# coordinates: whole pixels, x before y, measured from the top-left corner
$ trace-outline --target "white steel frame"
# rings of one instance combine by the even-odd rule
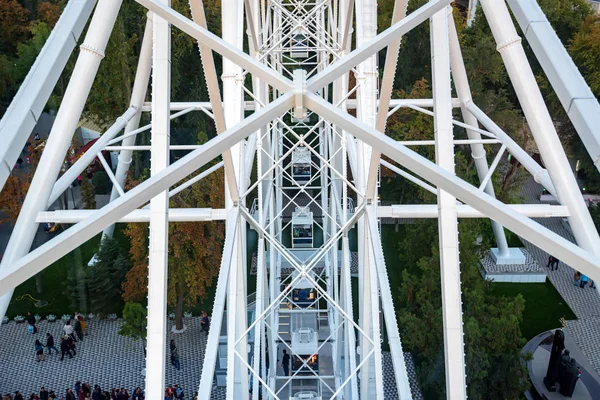
[[[272,399],[290,398],[300,383],[311,379],[322,398],[385,398],[380,336],[382,322],[387,331],[399,399],[412,399],[380,237],[378,218],[438,218],[439,227],[447,398],[465,399],[466,391],[457,218],[491,218],[500,256],[508,252],[503,226],[600,282],[600,239],[588,213],[504,2],[493,0],[480,1],[542,157],[553,160],[545,171],[473,102],[448,0],[433,0],[407,16],[407,0],[396,0],[391,27],[377,35],[377,0],[231,0],[222,10],[223,38],[208,32],[202,0],[190,0],[192,21],[170,8],[169,0],[136,0],[149,10],[130,106],[80,159],[59,178],[61,166],[82,111],[121,4],[121,0],[98,0],[79,58],[0,267],[0,316],[4,315],[15,287],[97,234],[112,235],[115,222],[150,222],[148,332],[146,391],[149,399],[161,399],[164,382],[169,221],[225,221],[226,236],[199,389],[200,399],[211,398],[221,327],[227,326],[227,399],[247,398],[250,389]],[[433,99],[393,99],[391,90],[402,35],[429,19],[431,26],[431,47]],[[318,346],[331,357],[331,371],[315,371],[304,361],[305,372],[286,377],[276,368],[281,348],[296,355],[280,323],[292,315],[303,313],[327,320],[328,333]],[[46,211],[76,177],[105,149],[121,151],[115,174],[104,164],[114,185],[110,203],[99,210]],[[197,39],[210,98],[183,103],[170,99],[170,26],[176,27]],[[506,151],[515,156],[544,188],[557,197],[561,205],[524,204],[508,206],[495,199],[491,178]],[[225,203],[221,209],[170,209],[169,199],[223,166],[225,173]],[[379,206],[377,190],[381,165],[436,195],[437,204]],[[435,141],[397,142],[384,135],[387,118],[402,106],[433,116]],[[215,121],[218,135],[205,144],[170,145],[170,120],[192,111],[202,111]],[[304,255],[285,246],[284,232],[295,207],[310,207],[315,216],[313,226],[323,235],[321,246]],[[123,187],[133,151],[152,151],[151,177],[128,191]],[[470,145],[480,181],[476,188],[454,174],[454,145]],[[574,123],[592,155],[596,154],[592,119],[574,115],[599,106],[594,98],[572,104]],[[552,42],[552,48],[532,45],[544,68],[559,71],[573,66],[559,43]],[[258,231],[257,288],[247,287],[246,226]],[[29,82],[37,102],[46,104],[45,91],[64,64],[58,61],[33,65],[48,78]],[[311,153],[311,179],[296,183],[290,173],[291,153],[300,145]],[[540,36],[533,25],[540,12],[532,5],[509,0],[530,41]],[[34,251],[29,251],[39,222],[75,224]],[[91,1],[72,0],[54,32],[85,21]],[[578,244],[573,244],[529,218],[567,217]],[[311,281],[318,297],[305,313],[289,296],[295,283]],[[358,304],[353,304],[349,231],[358,227]],[[306,36],[304,61],[290,57],[292,35],[300,29]],[[9,139],[3,159],[12,162],[31,123]],[[435,145],[436,164],[406,147],[417,145]],[[40,58],[69,48],[64,42],[49,41]],[[247,295],[256,289],[255,320],[247,320]],[[221,94],[212,51],[224,56]],[[562,90],[561,72],[552,82],[563,102],[578,97]],[[151,129],[151,146],[136,145],[136,134]],[[377,53],[388,47],[381,83],[378,75]],[[186,149],[190,153],[173,163],[169,159],[169,150]],[[466,128],[468,139],[453,138],[453,125]],[[172,186],[222,156],[218,161],[178,187]],[[152,123],[139,128],[141,113],[151,111]],[[490,166],[483,144],[497,145]],[[453,120],[452,109],[460,106],[463,122]],[[550,37],[551,27],[541,21],[540,33]],[[148,82],[152,82],[151,103],[145,102]],[[8,112],[0,126],[4,126],[17,118]],[[249,54],[243,52],[244,33],[248,34]],[[22,104],[22,96],[15,97],[11,110]],[[251,88],[243,86],[245,75],[251,75]],[[459,98],[451,98],[451,77]],[[349,74],[355,75],[355,86],[350,87]],[[585,82],[578,80],[578,88],[585,92]],[[549,57],[551,52],[559,52],[562,58]],[[271,368],[266,369],[267,346]],[[250,180],[255,165],[257,179]],[[383,153],[393,162],[379,159]],[[356,109],[356,118],[347,112]],[[357,306],[359,319],[353,318]]]

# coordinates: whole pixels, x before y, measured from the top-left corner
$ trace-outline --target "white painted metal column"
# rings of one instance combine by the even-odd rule
[[[369,335],[374,338],[378,329],[379,305],[378,299],[370,294],[377,288],[376,278],[371,274],[374,261],[370,245],[370,236],[367,227],[367,219],[366,215],[359,220],[358,226],[359,288],[359,319],[361,328]],[[357,117],[368,125],[374,127],[375,123],[377,100],[377,83],[378,75],[376,55],[372,55],[358,65],[358,74],[356,81],[359,86],[357,92]],[[377,4],[375,0],[356,0],[356,43],[358,48],[375,37],[377,33]],[[382,398],[383,393],[379,383],[382,373],[380,358],[380,344],[378,340],[375,344],[375,352],[371,359],[362,367],[361,376],[361,398]],[[358,140],[357,144],[358,156],[358,168],[359,174],[356,178],[359,190],[366,194],[368,173],[373,148]],[[361,361],[365,358],[372,348],[365,337],[361,335],[360,339]],[[377,201],[372,197],[367,197],[367,201]]]
[[[527,40],[550,82],[568,116],[576,129],[596,168],[600,171],[600,134],[597,129],[600,124],[600,105],[554,30],[536,0],[507,0],[509,5]]]
[[[42,112],[84,28],[88,21],[97,0],[70,0],[61,15],[17,93],[0,121],[0,184],[1,191]]]
[[[446,384],[446,394],[448,399],[466,399],[466,382],[463,335],[460,265],[458,246],[458,226],[456,204],[456,198],[444,190],[438,189],[438,202],[439,216],[438,221],[441,277]],[[436,161],[439,166],[454,174],[454,155],[450,75],[450,60],[448,34],[448,19],[452,17],[450,6],[434,14],[431,20],[431,36],[434,113],[434,126],[436,145]]]
[[[568,219],[569,223],[577,242],[580,246],[596,255],[600,255],[600,238],[591,218],[573,174],[568,160],[565,154],[546,106],[526,56],[519,37],[513,24],[505,2],[489,0],[481,0],[481,4],[490,26],[493,35],[498,45],[498,50],[505,64],[508,73],[528,123],[557,191],[559,201],[568,207],[571,215]]]
[[[166,341],[168,262],[168,212],[169,206],[168,189],[153,197],[150,203],[149,273],[148,278],[148,310],[147,351],[145,391],[149,400],[158,400],[162,398],[165,384]],[[169,166],[170,120],[171,48],[171,33],[170,24],[161,17],[154,15],[153,20],[152,102],[151,171],[152,177]],[[165,4],[170,5],[170,0],[163,0]]]
[[[227,380],[227,399],[243,398],[248,395],[248,376],[246,368],[235,354],[234,350],[245,356],[247,352],[247,338],[243,338],[239,345],[235,344],[240,335],[246,330],[246,295],[245,278],[246,268],[244,264],[245,258],[245,224],[241,218],[236,227],[237,233],[231,249],[232,255],[228,293],[227,312],[228,347]],[[224,114],[226,126],[230,128],[238,123],[243,117],[243,80],[241,67],[224,57],[223,62],[223,94]],[[238,49],[243,49],[244,4],[243,0],[233,0],[222,8],[222,25],[223,39]],[[244,159],[243,144],[236,144],[230,149],[234,172],[239,191],[244,184],[243,173]],[[230,210],[239,204],[234,204],[227,184],[225,197],[226,209]]]
[[[0,271],[7,269],[14,262],[28,253],[36,233],[38,225],[35,221],[38,212],[45,210],[46,204],[58,175],[90,90],[102,58],[121,4],[121,0],[100,0],[88,29],[84,43],[80,47],[80,52],[60,108],[46,144],[35,174],[17,220],[0,266]],[[0,299],[0,317],[4,317],[14,289],[3,295]]]
[[[139,123],[141,116],[141,109],[145,99],[152,66],[152,49],[153,31],[152,12],[147,13],[147,19],[135,77],[130,103],[130,107],[135,107],[137,111],[134,117],[130,119],[125,128],[124,135],[126,135],[139,127]],[[125,181],[129,167],[132,161],[132,150],[121,150],[119,154],[115,175],[117,181],[121,187],[124,187]],[[122,146],[131,146],[135,145],[136,135],[123,139]],[[112,237],[115,225],[111,225],[103,231],[103,236],[107,236]],[[111,194],[110,200],[113,201],[120,195],[116,187],[113,187]]]
[[[453,18],[448,18],[449,24],[448,30],[450,46],[450,57],[452,76],[458,97],[461,103],[461,110],[464,122],[469,125],[476,127],[478,126],[477,120],[469,111],[465,105],[472,100],[471,93],[454,22]],[[482,143],[470,144],[471,152],[480,182],[484,180],[488,173],[489,169],[486,156],[486,152]],[[495,221],[490,220],[498,248],[498,256],[509,256],[509,250],[503,226]],[[467,135],[469,139],[476,140],[481,140],[481,134],[473,130],[467,129]],[[483,190],[491,196],[495,196],[493,184],[490,180]]]

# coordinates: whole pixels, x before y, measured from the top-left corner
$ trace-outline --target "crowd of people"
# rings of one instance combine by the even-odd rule
[[[62,395],[57,395],[54,391],[41,387],[39,393],[32,393],[28,400],[144,400],[144,391],[138,386],[131,395],[125,388],[114,388],[110,391],[104,391],[96,384],[92,390],[90,384],[77,381],[72,389],[68,387]],[[74,318],[65,323],[62,330],[63,334],[60,341],[61,362],[66,354],[71,359],[76,355],[76,343],[83,340],[85,335],[88,335],[87,324],[83,315],[76,312]],[[56,346],[55,339],[49,331],[45,336],[45,340],[36,339],[34,345],[36,362],[45,361],[47,355],[52,355],[53,350],[58,356],[59,351]],[[165,400],[184,400],[184,390],[178,385],[169,385],[165,391]],[[171,363],[178,371],[181,367],[178,350],[174,340],[170,340]],[[33,314],[29,311],[26,319],[28,333],[34,335],[38,333],[37,322]],[[210,326],[210,320],[206,312],[202,311],[201,320],[201,331],[208,334]],[[2,396],[1,400],[24,400],[23,395],[17,390],[15,393]],[[192,400],[197,400],[197,391]]]
[[[39,393],[33,393],[29,396],[29,400],[131,400],[145,400],[145,394],[143,390],[139,386],[130,394],[124,387],[118,388],[113,388],[109,391],[102,390],[100,386],[96,384],[92,390],[91,384],[76,381],[72,388],[67,388],[64,393],[57,395],[53,390],[49,390],[45,387],[41,387]],[[165,391],[165,400],[183,400],[185,396],[182,388],[178,385],[169,385]],[[13,394],[7,394],[2,397],[2,400],[24,400],[24,396],[18,391]],[[197,400],[198,392],[196,392],[192,400]]]
[[[87,324],[84,317],[76,311],[75,316],[72,320],[66,322],[63,328],[64,335],[60,340],[60,350],[61,356],[60,360],[63,361],[66,354],[71,360],[76,354],[76,347],[75,343],[79,341],[83,341],[83,337],[88,334],[87,329]],[[52,334],[48,332],[45,338],[45,344],[39,338],[34,341],[35,358],[36,362],[45,361],[47,355],[51,355],[53,350],[58,354],[59,352],[55,345],[55,340]],[[28,311],[27,321],[28,325],[27,329],[29,333],[34,335],[38,333],[35,317]],[[45,354],[44,349],[48,352]]]
[[[77,381],[72,388],[67,388],[63,394],[57,395],[53,390],[49,390],[41,386],[39,393],[33,393],[29,396],[29,400],[130,400],[144,400],[145,396],[144,391],[138,386],[131,395],[125,388],[112,388],[110,392],[102,390],[99,385],[94,385],[93,390],[90,384]],[[23,395],[17,390],[14,395],[10,394],[3,396],[2,400],[24,400]]]

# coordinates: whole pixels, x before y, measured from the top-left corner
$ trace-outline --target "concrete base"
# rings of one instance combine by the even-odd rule
[[[490,253],[492,257],[497,265],[521,265],[526,263],[526,258],[522,251],[518,248],[509,248],[509,254],[505,256],[500,255],[499,248],[492,248]]]
[[[499,263],[495,260],[498,258],[497,249],[493,249],[489,252],[485,254],[480,263],[480,270],[484,279],[499,282],[539,283],[545,282],[547,274],[546,269],[539,265],[536,261],[526,249],[519,249],[515,248],[510,250],[515,250],[521,253],[522,257],[525,258],[525,262],[512,264],[508,263]],[[518,256],[513,258],[518,260]],[[506,257],[501,260],[506,260]]]

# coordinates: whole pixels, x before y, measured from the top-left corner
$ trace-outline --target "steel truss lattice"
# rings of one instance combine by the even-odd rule
[[[136,0],[149,11],[129,108],[78,161],[59,177],[60,170],[121,5],[121,0],[98,0],[69,84],[0,267],[0,314],[4,315],[15,287],[98,233],[112,234],[115,222],[150,222],[147,391],[148,399],[160,399],[164,385],[168,221],[225,220],[226,236],[199,390],[200,399],[211,398],[222,329],[226,329],[227,399],[247,398],[250,390],[272,399],[384,398],[380,332],[387,331],[399,399],[412,399],[381,243],[378,217],[439,218],[447,398],[466,399],[457,218],[492,218],[499,257],[510,256],[503,226],[600,282],[600,241],[573,176],[504,1],[472,1],[486,17],[542,157],[554,160],[544,170],[473,102],[448,0],[433,0],[407,16],[407,0],[396,0],[391,27],[377,35],[377,0],[229,0],[222,10],[222,38],[207,31],[202,0],[190,0],[191,20],[171,9],[169,0]],[[0,178],[3,185],[34,124],[29,118],[39,115],[93,9],[96,0],[71,0],[24,84],[0,124],[2,167]],[[560,97],[594,160],[598,159],[598,136],[592,129],[598,105],[545,20],[535,1],[508,1]],[[393,99],[391,90],[402,36],[421,23],[430,23],[433,94],[432,99]],[[98,154],[105,149],[121,152],[115,173],[105,165],[113,186],[110,204],[96,211],[46,211]],[[210,98],[180,104],[170,97],[171,30],[173,26],[197,39]],[[561,205],[507,205],[495,200],[491,177],[505,152],[510,152]],[[225,168],[226,201],[222,209],[170,209],[168,199],[220,168]],[[384,167],[437,195],[438,205],[378,205],[379,168]],[[433,117],[435,140],[419,142],[397,142],[384,135],[387,118],[403,106]],[[202,144],[169,145],[170,119],[199,110],[214,119],[218,136]],[[151,151],[151,177],[129,191],[123,188],[133,151]],[[477,188],[454,176],[454,145],[469,145],[480,181]],[[572,244],[529,218],[563,216],[569,220],[578,244]],[[39,222],[75,224],[39,248],[29,251]],[[248,227],[257,231],[256,288],[247,287],[246,235]],[[352,258],[348,232],[357,230],[358,305],[353,303]],[[407,149],[407,145],[435,145],[436,164]],[[290,376],[284,376],[278,364],[285,349],[294,362]],[[222,92],[214,65],[213,51],[223,56]],[[151,129],[151,146],[136,145],[136,134]],[[169,189],[217,158],[223,159],[177,188]],[[484,144],[497,144],[498,152],[489,166]],[[175,163],[169,159],[169,149],[191,150]],[[454,138],[453,125],[467,128],[467,139]],[[152,124],[139,128],[141,112],[151,112]],[[387,57],[380,77],[377,54],[385,49]],[[248,319],[248,294],[255,289],[252,319]],[[453,120],[452,109],[460,107],[463,121]],[[568,69],[575,78],[569,85],[562,73]],[[252,78],[250,88],[243,85],[246,74]],[[151,103],[144,103],[151,82]],[[539,44],[542,33],[552,44]],[[246,34],[249,52],[242,51]],[[379,159],[383,153],[393,162]]]

